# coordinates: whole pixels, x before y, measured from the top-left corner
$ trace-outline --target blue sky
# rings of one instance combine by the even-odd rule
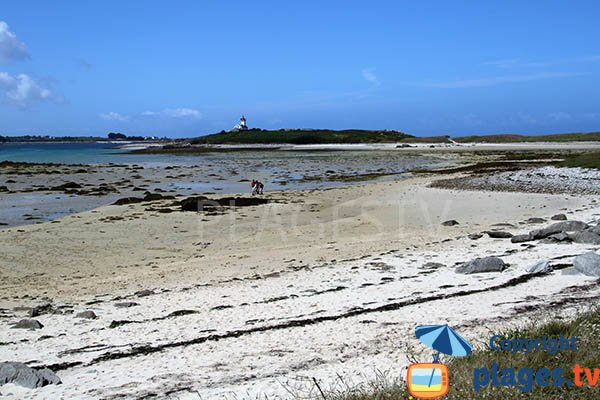
[[[417,135],[459,135],[505,133],[531,134],[600,130],[600,2],[596,1],[303,1],[293,2],[271,1],[24,1],[3,1],[0,10],[0,134],[103,135],[112,130],[136,135],[195,136],[231,128],[244,112],[251,127],[271,128],[292,127],[394,129]]]

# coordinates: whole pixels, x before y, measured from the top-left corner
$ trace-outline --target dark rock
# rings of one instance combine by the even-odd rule
[[[149,193],[145,195],[143,199],[145,201],[154,201],[161,200],[165,197],[159,193]]]
[[[46,368],[39,370],[34,369],[21,362],[0,362],[0,385],[11,383],[21,386],[33,389],[45,386],[51,384],[60,384],[62,383],[59,377],[52,371]]]
[[[560,232],[549,236],[544,239],[541,240],[540,243],[550,244],[563,243],[571,243],[572,241],[570,235],[564,232]]]
[[[458,273],[465,274],[480,273],[485,272],[501,272],[507,268],[508,266],[504,261],[497,257],[491,256],[488,257],[478,258],[474,260],[464,263],[458,267],[454,270]]]
[[[127,308],[137,306],[139,306],[139,303],[133,302],[122,302],[120,303],[115,303],[114,306],[120,308]]]
[[[7,186],[0,186],[0,192],[8,192],[9,190]]]
[[[468,238],[472,240],[477,240],[483,237],[483,234],[481,233],[473,233],[468,235]]]
[[[43,326],[39,321],[32,319],[23,319],[12,325],[13,330],[14,329],[25,329],[34,330],[43,328]]]
[[[54,191],[61,191],[73,189],[79,189],[83,187],[81,185],[74,182],[68,182],[61,185],[52,187],[50,189]]]
[[[564,214],[556,214],[551,217],[551,220],[560,221],[566,221],[567,219],[566,215]]]
[[[228,197],[209,199],[203,196],[196,197],[187,198],[181,201],[181,211],[207,211],[221,206],[238,207],[243,207],[260,205],[269,203],[268,199],[260,197]]]
[[[92,311],[84,311],[75,315],[75,317],[79,318],[92,319],[96,319],[97,317],[97,315]]]
[[[445,264],[433,262],[428,262],[424,264],[423,264],[421,268],[420,269],[432,270],[441,268],[445,267]]]
[[[513,236],[514,235],[510,233],[505,231],[488,231],[484,232],[487,233],[490,238],[503,238],[501,239],[512,238]]]
[[[53,307],[50,303],[46,303],[35,307],[29,310],[29,316],[33,318],[41,315],[51,313],[55,311]]]
[[[114,205],[123,205],[139,203],[144,201],[144,199],[143,198],[131,197],[127,197],[119,199],[112,204]]]
[[[534,239],[543,239],[551,235],[562,232],[573,232],[585,230],[589,226],[585,223],[580,221],[564,221],[555,223],[545,228],[541,229],[532,231],[531,233]]]
[[[530,232],[529,234],[515,235],[511,237],[511,242],[514,243],[521,243],[531,241],[535,239],[533,237]]]
[[[147,290],[143,290],[136,292],[135,293],[136,296],[141,297],[149,296],[154,294],[156,293],[152,290],[146,289]]]
[[[574,258],[573,263],[574,268],[585,275],[590,276],[600,277],[600,255],[593,252],[589,252],[578,256]]]
[[[534,217],[527,219],[527,222],[532,224],[537,223],[542,223],[546,222],[546,219],[542,218]]]
[[[570,235],[569,236],[572,241],[576,243],[598,245],[600,245],[600,235],[597,234],[591,231],[580,231],[582,232],[577,232]]]
[[[454,226],[459,224],[460,223],[455,220],[447,220],[449,221],[445,221],[440,225],[445,226]]]

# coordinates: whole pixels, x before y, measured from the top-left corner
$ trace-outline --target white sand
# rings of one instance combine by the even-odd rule
[[[36,318],[46,326],[37,332],[9,329],[9,324],[25,316],[25,311],[11,311],[0,323],[0,359],[40,365],[76,362],[81,364],[57,372],[65,384],[31,391],[8,384],[0,389],[9,398],[95,398],[142,397],[149,394],[211,398],[289,398],[288,389],[308,384],[315,376],[325,388],[343,379],[356,383],[372,378],[378,369],[399,377],[411,350],[427,361],[431,355],[413,338],[415,325],[448,323],[477,345],[485,342],[491,329],[519,323],[537,315],[547,316],[550,310],[569,314],[600,298],[600,287],[589,277],[556,272],[502,288],[494,288],[524,274],[524,267],[538,260],[558,258],[551,264],[569,263],[572,257],[595,247],[586,245],[514,244],[505,239],[469,240],[465,235],[493,228],[493,224],[512,223],[516,228],[501,228],[519,234],[544,225],[521,223],[529,217],[546,217],[567,210],[570,219],[598,220],[600,208],[591,197],[513,193],[465,192],[426,188],[427,177],[405,181],[314,191],[269,194],[283,203],[236,210],[216,217],[192,213],[161,214],[143,211],[144,206],[110,206],[63,218],[58,224],[47,223],[0,231],[1,308],[43,303],[41,296],[47,296],[57,305],[70,305],[75,313],[92,309],[99,317],[92,321],[75,318],[73,314],[46,314]],[[512,266],[502,273],[463,275],[453,272],[454,264],[487,255],[499,255]],[[421,268],[429,260],[446,266],[429,272]],[[162,319],[176,310],[193,310],[194,314]],[[134,300],[139,306],[116,309],[114,303]],[[148,354],[133,356],[126,353],[146,344]],[[150,287],[156,294],[139,298],[132,293]],[[140,321],[110,329],[109,325],[116,320]],[[461,225],[443,228],[441,221],[455,218]],[[109,216],[125,217],[112,222],[101,222]],[[489,290],[457,296],[458,291]],[[120,352],[126,356],[114,359],[109,354]],[[447,299],[431,298],[446,293]]]

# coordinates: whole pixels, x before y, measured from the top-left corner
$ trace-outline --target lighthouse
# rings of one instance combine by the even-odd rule
[[[242,117],[240,119],[240,123],[235,126],[232,130],[234,132],[240,131],[244,131],[249,129],[247,125],[245,116],[243,114]]]

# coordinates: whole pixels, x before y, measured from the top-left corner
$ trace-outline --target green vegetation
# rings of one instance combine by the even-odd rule
[[[597,387],[590,387],[586,383],[581,387],[541,387],[534,384],[531,392],[523,393],[517,387],[488,386],[475,393],[473,382],[475,368],[491,368],[492,363],[496,362],[500,368],[530,368],[535,371],[542,368],[563,368],[565,379],[573,379],[572,369],[576,364],[588,368],[600,368],[600,308],[596,307],[582,314],[570,322],[558,317],[546,323],[533,322],[527,326],[496,333],[507,338],[526,338],[557,337],[561,334],[566,337],[577,337],[577,351],[560,351],[553,355],[543,351],[533,351],[528,354],[521,352],[515,354],[504,351],[494,351],[487,347],[483,350],[477,350],[467,357],[450,359],[447,363],[449,369],[451,385],[449,393],[444,399],[452,400],[477,399],[496,399],[501,400],[519,398],[538,400],[572,400],[600,398],[600,380]],[[406,400],[410,396],[400,378],[390,379],[385,377],[361,387],[346,387],[338,390],[326,391],[324,396],[315,396],[314,399],[343,400]],[[495,334],[490,332],[489,337]]]
[[[600,169],[600,151],[594,151],[568,156],[559,166],[569,167],[573,167],[592,168]]]
[[[453,139],[460,143],[472,143],[476,142],[481,143],[502,143],[525,142],[551,142],[592,141],[600,141],[600,132],[592,132],[590,133],[573,133],[555,134],[535,136],[530,136],[511,134],[495,135],[473,136],[460,137]]]
[[[412,138],[414,137],[398,131],[378,130],[347,130],[301,129],[279,130],[269,130],[251,129],[246,131],[232,132],[223,132],[196,138],[191,140],[191,144],[309,144],[331,144],[354,143],[390,143],[399,142],[407,138]]]

